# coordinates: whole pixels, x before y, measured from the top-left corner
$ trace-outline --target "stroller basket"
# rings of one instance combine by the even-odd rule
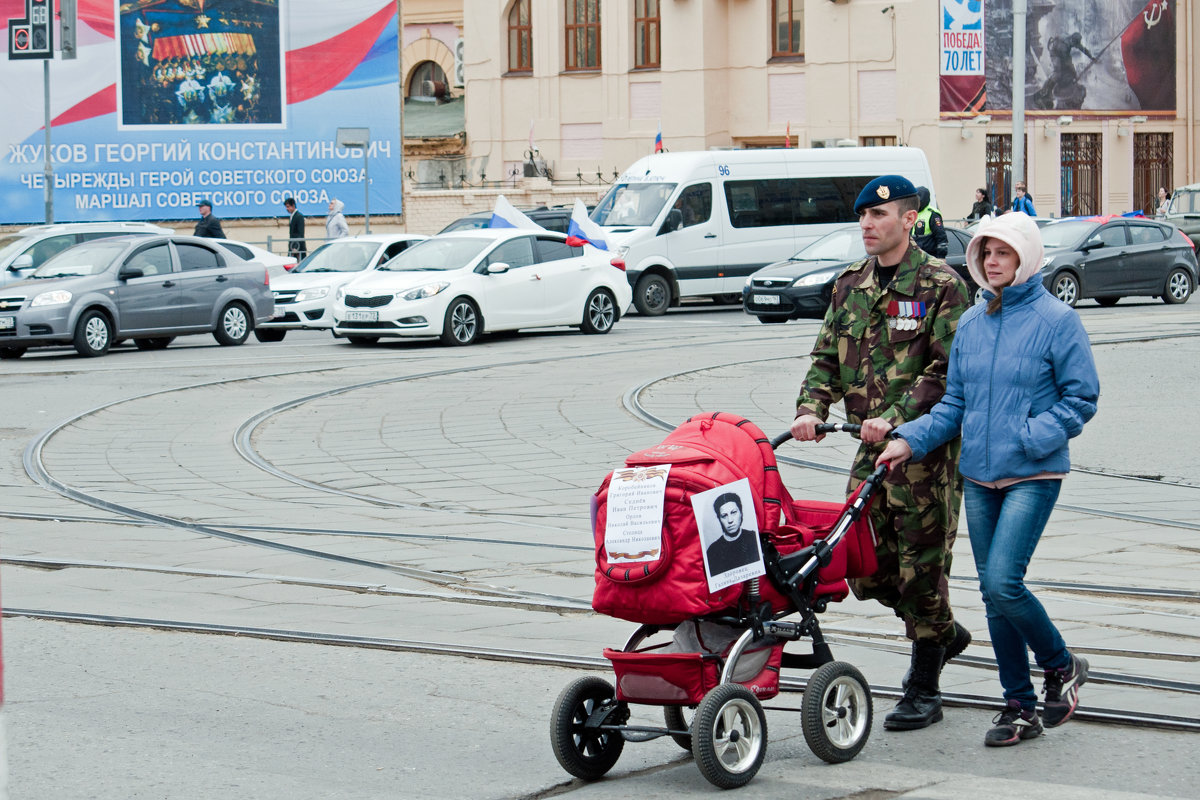
[[[617,700],[650,705],[697,705],[720,681],[725,659],[715,654],[696,652],[655,652],[653,648],[629,652],[606,648],[603,655],[612,662],[616,678]],[[769,699],[778,695],[780,670],[783,654],[783,643],[776,643],[768,646],[746,651],[738,661],[733,681],[746,687],[759,699]]]

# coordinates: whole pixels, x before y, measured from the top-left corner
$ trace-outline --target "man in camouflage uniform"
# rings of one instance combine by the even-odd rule
[[[831,406],[842,399],[848,421],[864,426],[848,489],[852,491],[870,474],[890,429],[925,414],[943,395],[951,343],[959,317],[969,305],[965,284],[943,262],[918,249],[909,236],[920,210],[917,189],[905,178],[892,175],[876,179],[865,186],[855,205],[869,258],[849,266],[835,281],[831,303],[811,356],[812,362],[797,402],[797,416],[790,430],[798,441],[820,440],[814,427],[826,419]],[[948,579],[963,485],[957,470],[960,442],[957,438],[918,463],[895,468],[874,500],[871,515],[879,540],[877,573],[850,583],[857,597],[877,599],[905,621],[906,634],[913,644],[911,669],[905,679],[906,694],[885,720],[885,728],[899,730],[922,728],[942,719],[939,674],[945,662],[962,652],[970,641],[970,633],[954,621],[948,598]]]

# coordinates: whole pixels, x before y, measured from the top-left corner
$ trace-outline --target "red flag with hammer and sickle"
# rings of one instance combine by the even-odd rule
[[[1125,69],[1129,86],[1138,99],[1142,110],[1175,110],[1176,58],[1175,21],[1172,6],[1173,0],[1150,0],[1125,29],[1120,38]]]

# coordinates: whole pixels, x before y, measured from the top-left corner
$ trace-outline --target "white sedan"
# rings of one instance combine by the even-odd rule
[[[243,259],[261,264],[266,267],[272,279],[286,274],[297,265],[297,259],[292,256],[281,256],[259,247],[244,242],[225,239],[211,239]]]
[[[277,279],[273,275],[271,285],[275,301],[275,314],[271,321],[255,328],[255,336],[261,342],[278,342],[284,339],[288,330],[333,328],[333,320],[329,310],[335,291],[341,286],[365,271],[373,270],[426,237],[418,234],[395,233],[391,234],[374,234],[346,237],[325,243],[310,254],[292,271]]]
[[[482,333],[535,327],[574,326],[589,334],[606,334],[632,302],[632,292],[624,271],[612,265],[607,254],[590,246],[571,247],[563,234],[517,229],[483,229],[439,234],[415,246],[374,271],[360,275],[338,289],[332,308],[335,336],[346,337],[351,343],[373,343],[382,337],[439,337],[446,345],[469,345]]]

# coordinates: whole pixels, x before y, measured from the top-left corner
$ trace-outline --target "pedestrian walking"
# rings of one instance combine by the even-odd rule
[[[198,237],[226,239],[220,220],[212,214],[212,201],[204,197],[196,205],[201,218],[195,226],[193,235]]]
[[[303,260],[307,254],[307,249],[305,235],[305,217],[297,208],[295,198],[289,197],[284,200],[285,210],[289,211],[289,242],[288,249],[289,255],[296,258],[298,262]]]
[[[931,194],[927,187],[919,186],[917,190],[920,207],[913,232],[917,245],[927,253],[943,260],[948,252],[947,234],[945,233],[943,217],[938,209],[930,203]]]
[[[1088,661],[1072,653],[1041,604],[1024,584],[1025,573],[1070,467],[1068,440],[1078,434],[1097,409],[1099,382],[1087,336],[1077,313],[1045,290],[1040,275],[1043,246],[1038,226],[1025,214],[1010,214],[983,223],[967,249],[967,267],[989,302],[975,305],[962,316],[951,350],[946,393],[928,414],[900,426],[876,463],[923,463],[939,446],[962,435],[961,462],[969,533],[1005,703],[985,736],[986,746],[1011,746],[1067,721],[1077,709],[1079,690],[1088,678]],[[1044,671],[1044,708],[1039,718],[1026,648]]]
[[[329,215],[326,221],[326,239],[331,240],[341,238],[349,235],[349,227],[341,211],[344,207],[344,203],[336,198],[329,201]]]
[[[959,317],[970,306],[965,285],[953,271],[915,246],[909,237],[920,210],[916,186],[902,176],[886,175],[867,183],[854,204],[868,257],[847,267],[834,283],[831,302],[811,355],[811,364],[797,401],[797,414],[790,431],[798,441],[820,441],[814,427],[826,419],[832,405],[842,400],[848,422],[863,424],[862,443],[854,461],[848,491],[852,491],[871,473],[885,437],[893,427],[927,413],[942,396],[951,344]],[[875,599],[904,620],[906,635],[913,643],[905,694],[883,724],[889,730],[921,729],[942,719],[939,675],[945,663],[962,652],[970,642],[970,633],[954,620],[947,591],[961,495],[957,465],[959,442],[953,439],[935,448],[923,462],[891,471],[876,498],[870,515],[878,536],[876,574],[850,582],[859,599]]]
[[[1022,212],[1032,217],[1036,216],[1036,211],[1031,199],[1027,193],[1027,188],[1025,182],[1017,182],[1014,187],[1014,199],[1011,207],[1011,211]]]

